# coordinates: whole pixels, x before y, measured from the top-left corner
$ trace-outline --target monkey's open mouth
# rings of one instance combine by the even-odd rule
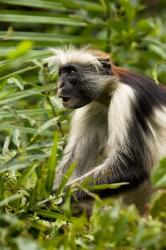
[[[69,107],[71,104],[71,102],[73,98],[70,96],[66,96],[59,94],[58,93],[58,97],[62,99],[62,102],[65,107]]]
[[[66,103],[70,101],[71,99],[71,97],[61,97],[63,101],[63,103]]]

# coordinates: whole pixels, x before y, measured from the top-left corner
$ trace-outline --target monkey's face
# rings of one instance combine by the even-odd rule
[[[64,106],[68,108],[76,109],[86,105],[93,101],[97,101],[103,104],[109,100],[110,82],[114,82],[112,75],[112,70],[111,61],[108,55],[100,51],[87,49],[89,48],[76,49],[71,46],[69,48],[59,49],[51,49],[54,55],[43,60],[48,63],[48,67],[50,71],[56,72],[58,65],[59,71],[58,95],[62,100]]]
[[[90,66],[86,66],[72,63],[68,63],[59,67],[59,73],[58,92],[58,96],[63,99],[62,100],[64,106],[68,108],[72,108],[74,109],[79,108],[87,104],[96,99],[100,96],[101,92],[97,76],[99,77],[99,75],[94,67]]]

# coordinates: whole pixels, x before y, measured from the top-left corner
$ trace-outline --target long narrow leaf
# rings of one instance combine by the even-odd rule
[[[62,25],[73,26],[84,27],[87,25],[86,22],[70,18],[66,18],[53,16],[41,16],[26,14],[15,14],[9,11],[8,13],[4,13],[0,12],[0,21],[2,22],[23,23],[28,23],[33,24],[31,23],[49,24],[53,24]]]
[[[12,32],[9,37],[7,38],[13,41],[29,40],[27,39],[29,39],[33,41],[40,42],[58,43],[59,45],[59,42],[64,43],[86,43],[91,42],[92,37],[90,36],[91,37],[83,36],[85,37],[80,36],[76,36],[64,34],[59,34],[56,32],[55,34],[35,32],[29,32],[16,31]],[[105,41],[104,37],[100,37],[95,39],[95,42],[98,42]],[[6,34],[6,32],[0,31],[0,38],[5,38]]]
[[[29,134],[36,134],[37,136],[38,132],[38,129],[31,128],[27,127],[23,127],[14,125],[12,125],[5,123],[7,124],[2,124],[0,125],[0,129],[6,130],[7,129],[19,129],[21,132]],[[52,135],[53,132],[49,131],[43,131],[39,134],[46,135]]]
[[[12,114],[11,111],[0,111],[0,120],[2,117],[2,119],[6,118],[10,118],[17,114],[18,115],[25,115],[34,116],[42,114],[48,113],[52,110],[50,109],[30,109],[28,110],[16,110],[14,111],[15,113],[16,114]]]
[[[47,183],[47,191],[50,192],[52,191],[53,184],[55,176],[55,172],[57,164],[57,155],[58,139],[58,134],[59,133],[55,132],[53,144],[52,148],[51,153],[48,164],[48,168]]]
[[[46,9],[56,10],[61,11],[65,11],[69,10],[68,7],[69,7],[72,9],[76,9],[81,7],[88,10],[98,11],[100,12],[104,10],[104,8],[99,4],[92,1],[86,1],[76,0],[68,1],[64,0],[56,1],[56,2],[53,0],[52,1],[48,0],[32,0],[28,1],[24,0],[1,0],[1,3],[5,3],[6,4],[22,6],[33,7],[41,8]]]
[[[2,207],[6,205],[12,201],[16,200],[20,198],[21,198],[22,195],[19,193],[15,193],[17,194],[12,195],[5,199],[0,202],[0,207]]]
[[[57,195],[61,193],[68,181],[74,170],[76,166],[76,162],[73,162],[69,167],[64,175],[62,179],[59,187],[56,193]]]
[[[63,6],[62,8],[62,4],[54,1],[54,2],[47,0],[49,1],[39,0],[20,0],[22,1],[18,0],[1,0],[1,3],[3,3],[11,5],[25,6],[30,7],[34,7],[48,9],[55,10],[59,9],[57,10],[66,10]]]
[[[52,90],[56,88],[55,84],[50,84],[46,86],[45,86],[32,89],[19,92],[15,93],[11,95],[11,93],[9,93],[10,97],[0,101],[0,105],[8,104],[14,101],[25,98],[31,96],[37,95],[41,95],[41,92],[47,90]]]

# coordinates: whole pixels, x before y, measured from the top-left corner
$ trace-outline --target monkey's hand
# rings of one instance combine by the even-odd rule
[[[102,164],[100,165],[87,173],[80,177],[68,182],[66,185],[66,187],[68,187],[78,183],[80,184],[84,182],[86,182],[86,180],[91,183],[94,183],[95,184],[98,179],[101,178],[102,178],[102,177],[105,173],[104,169],[105,170],[104,164]]]

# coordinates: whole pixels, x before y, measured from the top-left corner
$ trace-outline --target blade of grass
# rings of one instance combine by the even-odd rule
[[[24,170],[24,173],[23,171],[18,181],[19,186],[20,185],[23,185],[24,183],[27,179],[34,171],[35,169],[38,165],[38,163],[34,163],[36,164],[33,164]]]
[[[50,193],[52,190],[54,180],[55,176],[55,172],[57,164],[57,156],[58,140],[58,132],[55,132],[54,136],[53,145],[51,151],[51,153],[48,164],[48,170],[46,186],[46,190]]]
[[[118,183],[106,184],[95,185],[89,186],[86,188],[89,190],[98,190],[111,189],[115,189],[120,187],[124,185],[128,185],[130,183],[126,182],[120,182],[122,183]]]
[[[38,129],[31,128],[27,127],[23,127],[15,125],[11,125],[6,123],[5,124],[1,124],[0,127],[0,129],[6,130],[11,129],[18,129],[23,133],[31,134],[35,134],[38,135]],[[52,135],[53,132],[49,131],[43,131],[39,134],[50,136],[48,135]]]
[[[0,111],[0,119],[8,118],[18,115],[23,115],[34,116],[42,114],[48,113],[52,110],[50,109],[31,109],[27,110],[14,110],[15,114],[13,113],[10,112],[12,111]]]
[[[31,96],[35,95],[39,95],[39,97],[42,93],[43,92],[47,90],[52,90],[56,88],[56,85],[54,84],[47,84],[49,85],[35,88],[28,90],[21,91],[13,94],[12,95],[9,91],[9,95],[10,97],[0,101],[0,105],[8,104],[14,101],[25,98]]]
[[[54,219],[67,220],[69,219],[68,216],[67,216],[64,214],[58,213],[54,211],[48,211],[50,210],[45,211],[45,210],[34,209],[34,210],[36,214],[46,218]]]
[[[40,12],[40,16],[35,15],[31,14],[30,15],[28,11],[26,14],[15,14],[11,11],[6,12],[8,13],[4,13],[0,12],[0,21],[3,22],[22,23],[28,23],[32,25],[32,23],[49,24],[53,24],[71,26],[83,27],[87,26],[86,22],[83,21],[70,18],[59,17],[53,16],[48,16],[44,15],[42,16]]]
[[[50,42],[48,43],[54,42],[55,44],[55,42],[59,44],[59,42],[63,43],[67,42],[70,43],[74,43],[81,42],[79,43],[87,42],[91,42],[91,37],[74,36],[72,35],[63,34],[53,33],[54,34],[47,33],[31,32],[14,31],[5,39],[6,33],[7,32],[1,31],[0,32],[0,38],[5,40],[19,41],[22,40],[29,40],[43,42]],[[105,39],[101,37],[99,37],[95,39],[95,43],[97,41],[101,41],[105,42]]]
[[[8,205],[8,203],[9,203],[16,200],[21,198],[22,194],[18,193],[15,194],[10,196],[0,202],[0,207],[2,207],[6,205]]]
[[[64,176],[63,177],[59,187],[56,193],[56,195],[59,195],[62,191],[67,183],[74,170],[76,166],[76,162],[73,162],[67,170]]]
[[[62,7],[62,4],[60,3],[54,2],[47,0],[49,1],[39,0],[20,0],[22,1],[18,0],[1,0],[1,3],[3,3],[11,5],[25,6],[30,7],[43,8],[45,9],[58,10],[56,9],[61,10],[66,10],[66,8]]]
[[[41,8],[59,11],[69,11],[69,7],[72,9],[82,8],[88,10],[96,11],[100,12],[103,10],[103,6],[97,3],[95,3],[92,1],[83,1],[79,0],[75,1],[75,0],[70,1],[62,0],[58,1],[58,0],[56,2],[53,0],[54,1],[36,0],[32,0],[28,1],[24,0],[1,0],[1,4],[2,3],[13,5],[23,6],[32,7]]]
[[[78,9],[80,8],[85,9],[89,11],[93,11],[102,12],[104,9],[102,5],[98,3],[95,3],[95,1],[90,1],[76,0],[72,0],[68,1],[64,0],[56,0],[59,2],[63,3],[64,6],[68,8],[74,9]]]

